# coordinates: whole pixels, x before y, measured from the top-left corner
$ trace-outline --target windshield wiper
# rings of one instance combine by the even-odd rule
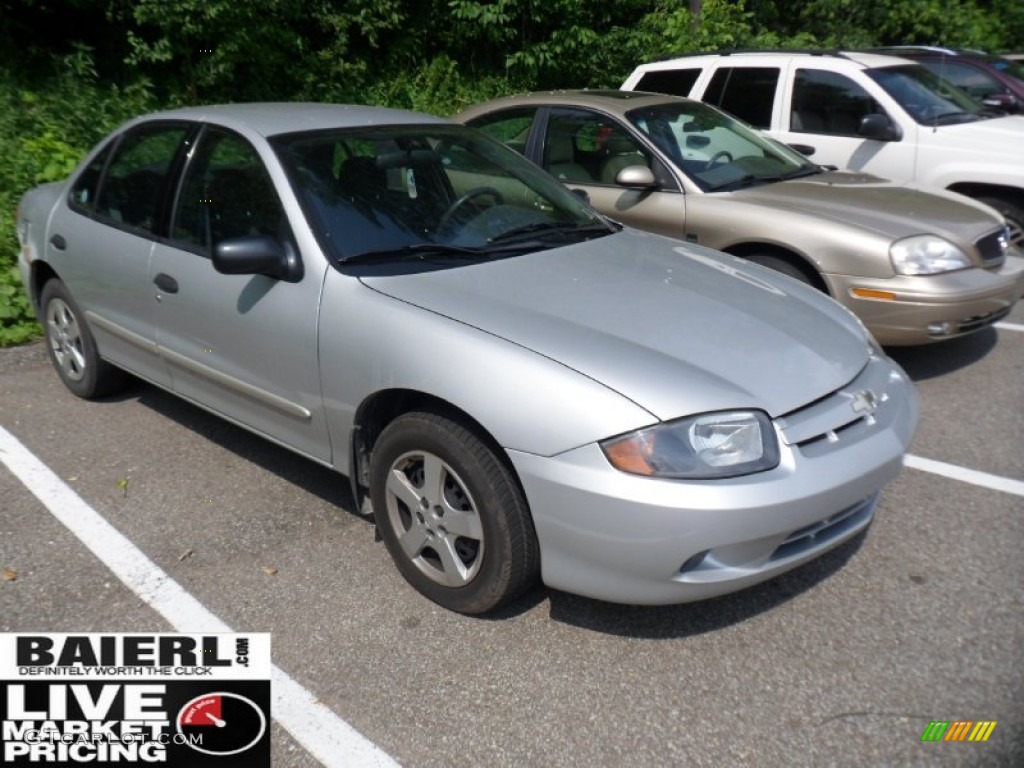
[[[562,222],[536,222],[511,229],[488,239],[490,245],[512,242],[525,238],[532,239],[539,235],[557,234],[562,235],[597,235],[610,234],[618,230],[611,223],[597,222],[586,224],[581,224]],[[582,239],[590,239],[586,237]]]
[[[751,174],[746,174],[739,177],[708,188],[708,192],[737,189],[747,187],[759,182],[766,183],[782,180],[782,176],[763,176]]]
[[[778,180],[790,180],[807,177],[813,175],[822,174],[823,170],[820,166],[813,165],[815,166],[806,166],[785,174],[782,174],[775,178]]]
[[[821,167],[803,167],[794,171],[782,174],[746,174],[737,178],[710,187],[706,190],[710,192],[737,189],[751,186],[758,183],[771,183],[799,178],[820,173]]]
[[[347,264],[355,264],[390,260],[401,261],[438,259],[436,258],[485,259],[491,254],[488,249],[475,248],[435,243],[415,243],[395,248],[374,250],[342,258],[341,262]]]
[[[943,125],[961,122],[971,122],[978,118],[978,115],[965,111],[953,111],[936,115],[933,119],[933,125]],[[968,118],[966,121],[964,118]]]

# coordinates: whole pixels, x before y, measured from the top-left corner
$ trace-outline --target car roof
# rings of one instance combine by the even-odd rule
[[[885,46],[868,49],[867,51],[903,57],[959,57],[990,60],[998,57],[982,50],[947,48],[935,46]]]
[[[237,130],[248,131],[267,137],[279,134],[335,128],[344,128],[375,125],[391,125],[437,123],[451,123],[451,121],[433,116],[409,111],[371,106],[292,102],[248,103],[211,105],[176,109],[145,115],[130,124],[146,121],[180,119],[213,123]]]
[[[574,89],[526,93],[492,100],[478,106],[483,107],[483,111],[490,111],[495,108],[529,105],[545,105],[595,107],[620,114],[636,108],[669,102],[691,101],[681,97],[638,91]],[[477,108],[469,108],[466,112],[477,112]]]

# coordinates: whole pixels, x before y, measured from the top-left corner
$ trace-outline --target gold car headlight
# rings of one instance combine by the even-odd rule
[[[890,257],[895,271],[902,275],[929,275],[969,268],[971,264],[966,254],[957,246],[943,238],[933,235],[915,235],[894,242],[890,247]]]

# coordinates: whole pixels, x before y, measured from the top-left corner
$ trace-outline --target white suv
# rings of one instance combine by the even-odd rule
[[[729,53],[691,56],[640,65],[621,88],[686,96],[716,105],[813,158],[819,164],[872,173],[900,183],[951,190],[981,200],[1001,212],[1011,226],[1013,244],[1024,247],[1024,116],[993,116],[959,90],[945,83],[919,64],[891,56],[867,53],[786,51]]]

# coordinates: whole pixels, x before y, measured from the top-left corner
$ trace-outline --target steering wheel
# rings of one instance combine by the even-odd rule
[[[498,205],[504,203],[504,198],[500,191],[492,187],[486,186],[472,188],[453,202],[448,208],[442,216],[437,227],[437,231],[442,231],[447,225],[458,210],[464,205],[470,201],[478,197],[488,196],[492,197],[494,201],[493,205]]]
[[[730,152],[724,150],[715,153],[706,163],[704,170],[709,170],[717,164],[727,162],[733,162],[733,157]]]

